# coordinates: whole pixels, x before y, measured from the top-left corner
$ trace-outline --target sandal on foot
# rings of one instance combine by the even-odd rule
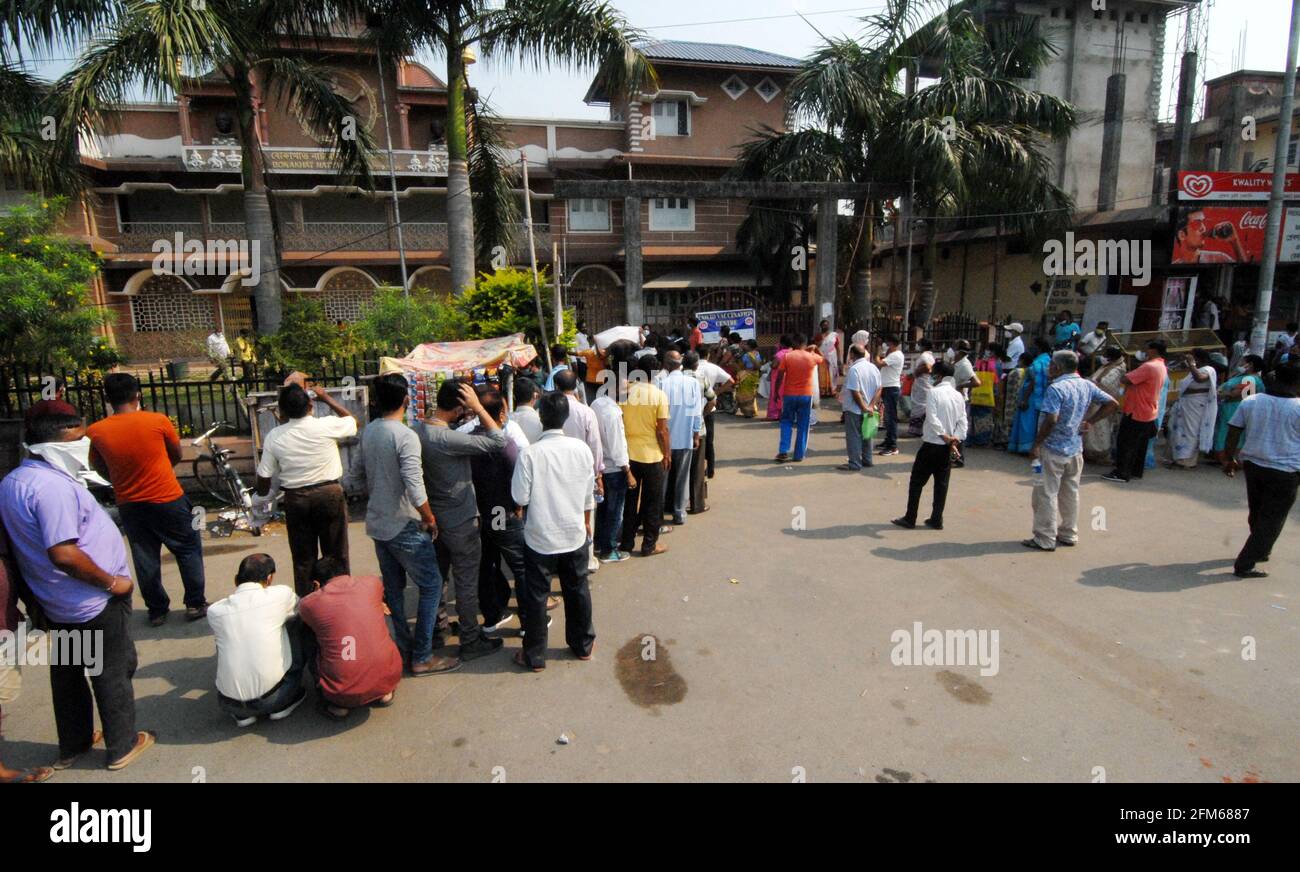
[[[34,767],[29,769],[18,770],[16,776],[6,779],[0,779],[0,783],[14,784],[15,783],[37,783],[45,781],[52,777],[55,770],[51,767]]]
[[[513,656],[512,661],[518,666],[536,673],[543,671],[545,667],[532,665],[525,654],[521,650]]]
[[[111,771],[118,771],[127,767],[137,759],[156,742],[156,734],[151,731],[138,731],[135,746],[122,757],[108,764],[107,769]]]

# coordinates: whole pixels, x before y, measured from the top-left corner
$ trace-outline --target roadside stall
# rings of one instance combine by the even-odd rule
[[[1166,342],[1166,359],[1168,368],[1170,391],[1168,401],[1171,405],[1179,397],[1175,386],[1189,373],[1183,358],[1200,347],[1211,353],[1225,353],[1225,348],[1218,336],[1210,328],[1193,328],[1184,330],[1166,330],[1118,333],[1107,331],[1106,338],[1101,347],[1117,345],[1123,350],[1130,370],[1140,363],[1136,358],[1137,353],[1143,350],[1147,342],[1157,338]]]
[[[465,378],[477,385],[494,382],[499,384],[513,410],[513,372],[525,367],[537,357],[537,353],[521,332],[513,335],[489,339],[455,342],[423,343],[403,358],[383,357],[380,362],[380,374],[402,373],[408,381],[411,400],[407,415],[408,424],[424,418],[435,409],[438,389],[449,378]]]

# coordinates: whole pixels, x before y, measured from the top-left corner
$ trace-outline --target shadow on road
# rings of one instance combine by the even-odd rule
[[[1230,569],[1233,563],[1231,558],[1189,563],[1157,565],[1138,563],[1120,564],[1085,570],[1077,582],[1090,587],[1112,587],[1137,592],[1165,593],[1181,591],[1218,583],[1244,581],[1227,572],[1205,574],[1214,569]]]
[[[923,562],[988,556],[998,554],[1029,553],[1019,542],[1009,541],[995,541],[976,543],[940,542],[924,544],[908,548],[894,548],[882,547],[871,550],[873,555],[881,558],[906,562]],[[899,531],[923,536],[928,531],[918,527],[916,531]]]
[[[784,527],[781,532],[786,535],[802,539],[819,540],[845,539],[862,536],[875,539],[881,539],[880,532],[895,528],[890,524],[847,524],[835,526],[804,530],[796,530]]]

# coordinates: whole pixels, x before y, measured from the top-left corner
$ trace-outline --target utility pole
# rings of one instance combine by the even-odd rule
[[[1250,340],[1250,353],[1262,355],[1265,351],[1279,243],[1283,197],[1287,167],[1287,154],[1292,126],[1296,79],[1297,52],[1300,47],[1300,0],[1293,0],[1284,88],[1282,94],[1275,148],[1272,182],[1267,214],[1266,232]]]
[[[404,296],[409,298],[408,278],[402,225],[395,173],[395,167],[385,83],[381,52],[377,51],[377,61],[381,101],[383,112],[388,160],[388,167],[399,255],[400,269]]]
[[[901,341],[906,343],[910,338],[910,315],[913,229],[914,222],[913,209],[915,194],[915,180],[914,175],[910,183],[909,196],[905,205],[906,214],[905,218],[907,230],[904,300],[902,332]]]
[[[530,257],[536,309],[539,321],[539,333],[543,343],[548,369],[553,367],[554,363],[551,359],[544,314],[541,298],[533,226],[527,155],[521,150],[522,175],[525,197],[525,210],[527,237]],[[557,324],[556,331],[557,345],[562,321],[561,314],[557,310],[556,315]]]

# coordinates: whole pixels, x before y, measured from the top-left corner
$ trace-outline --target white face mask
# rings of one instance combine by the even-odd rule
[[[1145,351],[1137,351],[1134,356],[1139,361],[1145,361],[1147,356]]]
[[[52,466],[62,471],[75,480],[80,480],[82,473],[91,469],[89,458],[91,439],[83,436],[80,440],[61,442],[48,442],[27,446],[28,452],[43,459]]]

